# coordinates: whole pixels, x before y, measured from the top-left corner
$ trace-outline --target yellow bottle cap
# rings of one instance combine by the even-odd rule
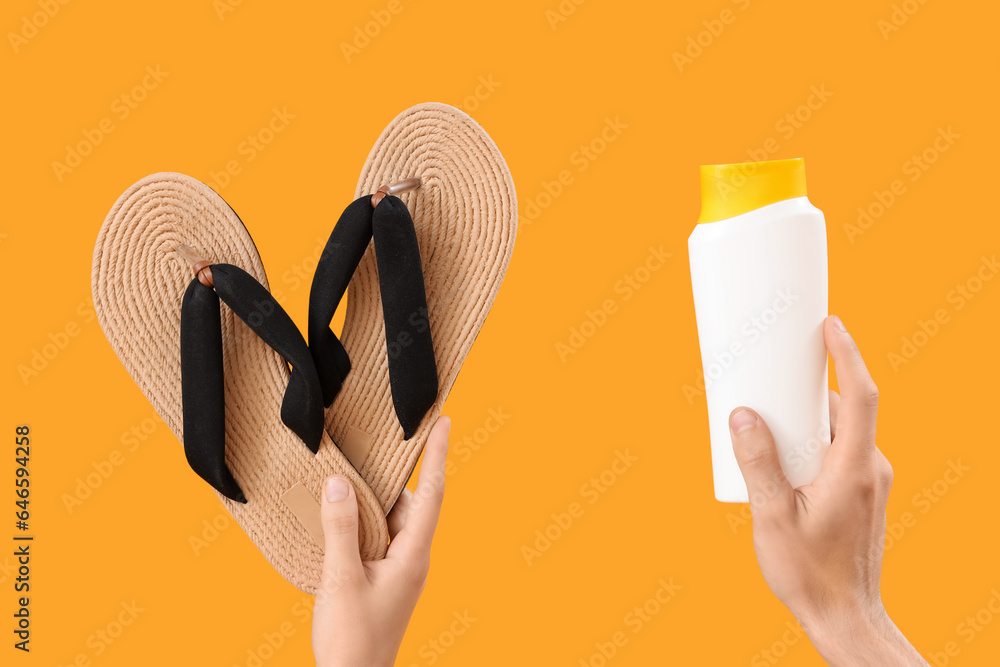
[[[804,162],[803,157],[778,160],[701,166],[702,206],[698,223],[706,223],[730,218],[773,203],[807,195]]]

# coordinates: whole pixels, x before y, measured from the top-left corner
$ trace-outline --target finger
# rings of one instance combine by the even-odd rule
[[[830,423],[831,439],[836,437],[838,416],[840,403],[840,395],[835,391],[829,389],[829,405]]]
[[[408,489],[404,488],[391,510],[387,518],[390,539],[394,539],[404,525],[412,502],[413,494]]]
[[[732,441],[737,461],[746,483],[752,512],[756,516],[759,512],[775,510],[784,511],[794,507],[794,492],[781,468],[775,444],[769,429],[762,419],[753,411],[747,408],[738,408],[731,413],[729,421]]]
[[[354,490],[348,479],[337,476],[327,479],[323,488],[321,514],[324,533],[325,553],[322,577],[322,589],[328,593],[334,592],[350,581],[356,580],[364,570],[360,556],[358,529],[359,524],[357,498]]]
[[[834,463],[846,464],[851,469],[860,462],[870,461],[875,447],[875,433],[878,399],[877,388],[868,371],[857,346],[838,317],[831,316],[824,322],[824,335],[826,343],[835,364],[836,375],[840,391],[840,401],[837,420],[837,438],[831,447],[829,457]]]
[[[387,558],[397,558],[412,562],[427,562],[443,499],[450,418],[440,417],[431,430],[425,448],[416,490],[409,504],[405,522],[396,537],[390,544]]]

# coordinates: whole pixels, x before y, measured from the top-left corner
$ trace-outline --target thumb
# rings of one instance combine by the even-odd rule
[[[358,523],[359,525],[357,499],[354,489],[348,480],[342,477],[336,476],[327,479],[323,488],[321,512],[322,524],[324,532],[325,552],[321,587],[324,593],[332,594],[347,582],[356,581],[363,570],[359,548]]]
[[[776,448],[771,432],[763,420],[753,410],[742,407],[736,409],[731,413],[729,421],[732,441],[736,458],[746,484],[752,510],[755,514],[767,507],[789,508],[794,506],[794,492],[781,468]]]

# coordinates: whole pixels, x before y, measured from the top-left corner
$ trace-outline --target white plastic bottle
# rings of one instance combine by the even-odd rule
[[[742,405],[753,409],[765,420],[774,436],[783,470],[793,487],[809,483],[817,476],[830,443],[827,360],[822,328],[828,307],[827,251],[824,215],[807,200],[804,161],[795,159],[701,167],[702,207],[700,219],[689,239],[690,268],[706,391],[716,499],[725,502],[748,502],[747,489],[733,453],[728,418],[733,409]]]

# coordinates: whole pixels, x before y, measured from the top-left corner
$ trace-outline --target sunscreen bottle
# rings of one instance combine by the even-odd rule
[[[830,442],[827,354],[821,326],[828,313],[828,284],[825,216],[807,200],[803,158],[701,167],[702,205],[700,218],[689,239],[689,257],[707,403],[716,499],[725,502],[748,502],[748,492],[733,452],[728,420],[732,410],[743,405],[757,412],[773,433],[783,471],[794,488],[811,482],[819,472]]]

